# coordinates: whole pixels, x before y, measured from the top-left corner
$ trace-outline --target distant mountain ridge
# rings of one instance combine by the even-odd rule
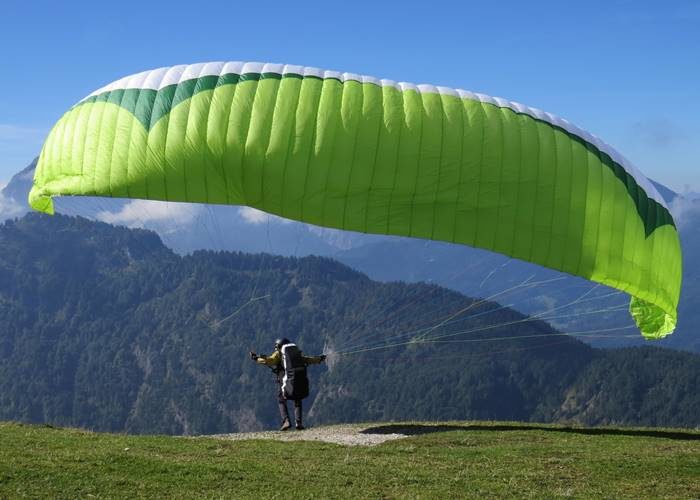
[[[34,172],[38,160],[38,156],[29,165],[13,176],[8,184],[2,189],[2,194],[12,199],[17,203],[23,206],[28,210],[27,196],[32,185]]]
[[[663,198],[667,203],[670,203],[680,196],[680,195],[667,187],[655,181],[651,180],[652,185],[657,189]]]

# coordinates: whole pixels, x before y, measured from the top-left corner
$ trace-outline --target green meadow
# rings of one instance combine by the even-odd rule
[[[576,428],[548,425],[488,422],[453,423],[367,424],[356,428],[362,433],[404,433],[410,436],[374,446],[346,446],[315,441],[281,442],[274,439],[234,441],[209,437],[192,438],[109,434],[46,426],[0,423],[0,497],[105,498],[161,497],[178,498],[204,497],[249,498],[442,498],[469,497],[649,497],[700,498],[700,431],[672,429],[615,428]]]

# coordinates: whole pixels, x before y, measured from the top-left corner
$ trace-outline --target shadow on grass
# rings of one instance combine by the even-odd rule
[[[433,425],[411,424],[388,424],[372,426],[359,432],[366,434],[403,434],[408,436],[453,431],[528,431],[528,430],[589,435],[631,436],[642,437],[648,437],[691,441],[700,440],[700,433],[680,430],[627,429],[599,427],[595,428],[575,427],[559,427],[534,424],[530,425],[520,424],[497,424],[493,425],[471,424],[439,424]]]

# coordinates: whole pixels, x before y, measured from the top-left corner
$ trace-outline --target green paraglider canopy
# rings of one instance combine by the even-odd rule
[[[563,119],[514,102],[450,88],[410,84],[312,68],[272,64],[228,62],[162,68],[127,77],[98,90],[66,112],[47,137],[37,168],[29,202],[36,210],[53,213],[53,195],[82,195],[244,205],[292,219],[332,228],[442,240],[488,249],[615,287],[632,295],[630,310],[645,338],[660,338],[674,331],[681,278],[681,258],[678,234],[666,204],[651,183],[613,148]]]

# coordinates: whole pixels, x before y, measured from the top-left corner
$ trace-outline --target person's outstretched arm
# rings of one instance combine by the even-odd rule
[[[308,365],[313,364],[319,364],[323,362],[326,358],[326,355],[312,356],[306,356],[302,355],[302,358],[304,362]]]
[[[277,366],[280,362],[280,354],[277,350],[268,356],[262,355],[258,355],[252,352],[251,353],[251,358],[259,364],[265,365],[271,367]]]

